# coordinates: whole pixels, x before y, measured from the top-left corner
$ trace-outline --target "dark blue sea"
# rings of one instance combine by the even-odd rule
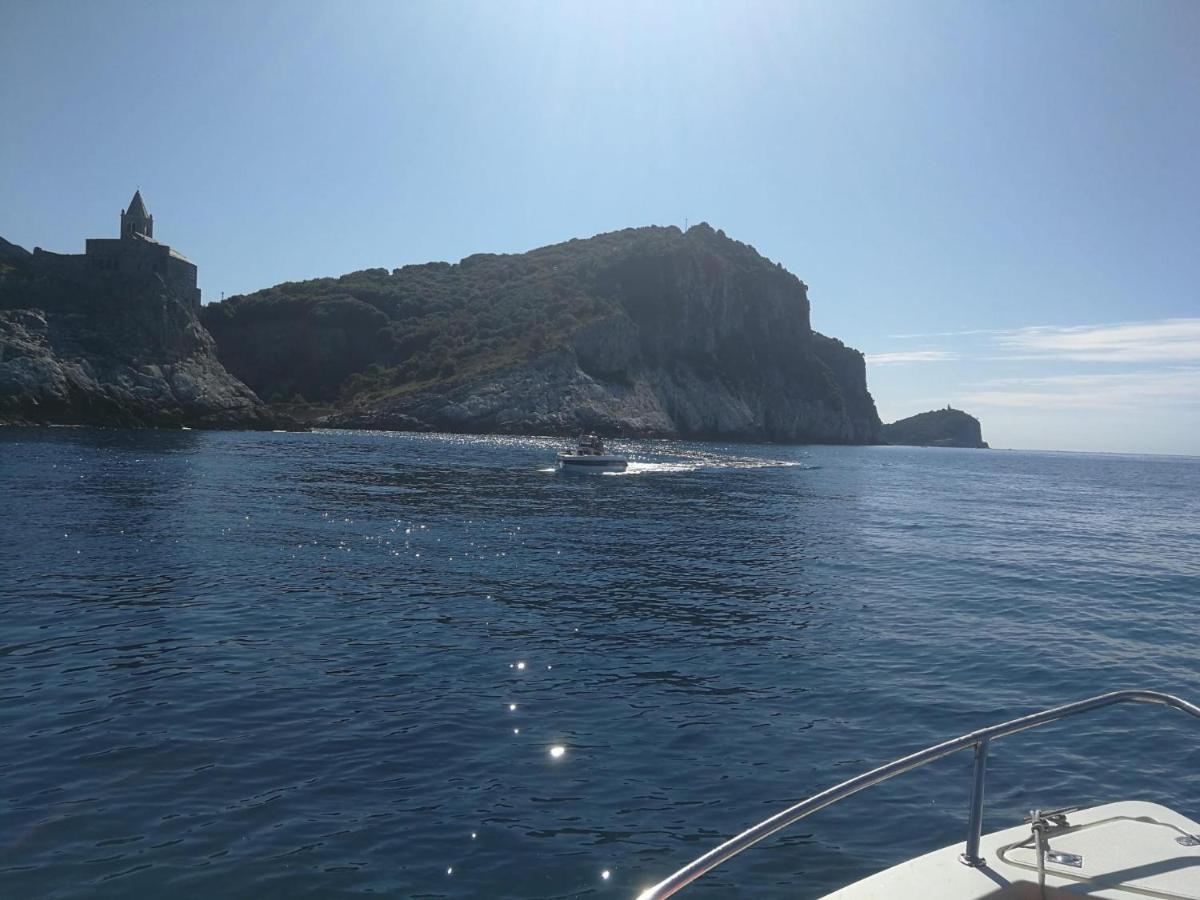
[[[259,434],[62,429],[0,429],[0,897],[629,897],[728,836],[800,798],[911,750],[1002,719],[1120,687],[1151,687],[1200,701],[1200,459],[1044,453],[618,442],[637,461],[625,475],[557,476],[551,440],[360,433]],[[1164,707],[1122,707],[1003,740],[992,748],[986,828],[1014,825],[1029,808],[1142,798],[1200,816],[1200,725]],[[965,835],[970,758],[961,755],[900,778],[821,812],[714,872],[683,896],[815,897],[914,854],[958,841]]]

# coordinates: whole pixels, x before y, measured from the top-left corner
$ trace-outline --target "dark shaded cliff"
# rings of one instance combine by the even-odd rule
[[[568,433],[587,428],[610,434],[854,443],[878,442],[879,420],[867,388],[862,354],[811,331],[806,285],[785,269],[705,224],[683,233],[675,227],[629,229],[513,255],[475,255],[455,265],[443,263],[362,271],[338,278],[288,284],[210,305],[202,313],[225,365],[261,395],[276,402],[299,398],[336,406],[327,422],[336,426],[511,433]]]
[[[962,410],[948,408],[926,412],[882,426],[882,437],[886,443],[904,445],[953,447],[986,449],[989,445],[982,440],[980,421]]]
[[[159,276],[133,277],[90,270],[83,257],[27,251],[0,238],[0,423],[239,428],[277,427],[281,420],[219,363],[211,336],[202,328],[189,298],[181,297]]]

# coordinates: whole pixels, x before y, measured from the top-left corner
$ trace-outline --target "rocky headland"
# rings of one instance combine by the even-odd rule
[[[308,406],[324,413],[318,424],[341,427],[521,434],[568,434],[585,428],[606,434],[829,443],[874,443],[880,441],[880,421],[867,386],[862,353],[811,330],[807,286],[793,274],[703,223],[683,232],[673,226],[629,229],[513,255],[476,254],[456,264],[438,263],[362,271],[340,277],[287,284],[209,305],[201,313],[224,366],[263,397],[292,409]]]
[[[220,364],[213,340],[198,320],[195,297],[154,271],[127,272],[100,270],[89,256],[31,252],[0,238],[0,424],[82,424],[142,427],[274,428],[287,424]]]
[[[944,409],[925,412],[881,426],[884,443],[900,445],[988,449],[988,444],[982,440],[980,420],[963,411],[948,407]]]

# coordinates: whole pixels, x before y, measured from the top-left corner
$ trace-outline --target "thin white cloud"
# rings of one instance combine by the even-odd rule
[[[929,349],[886,352],[868,355],[868,361],[879,364],[940,361],[968,358],[978,361],[1064,361],[1117,364],[1139,363],[1200,364],[1200,318],[1186,317],[1145,321],[1074,326],[1038,326],[1001,330],[987,329],[923,334],[893,335],[896,340],[920,338],[934,344],[950,345],[954,349]]]
[[[1009,334],[1013,329],[972,329],[968,330],[918,333],[889,335],[889,339],[922,339],[967,336]]]
[[[996,379],[983,383],[980,388],[962,399],[967,405],[979,407],[1109,410],[1121,410],[1200,405],[1200,367],[1179,367],[1175,368],[1115,373],[1077,374],[1042,377]]]
[[[1001,346],[1031,357],[1088,362],[1119,363],[1187,363],[1200,362],[1200,318],[1177,318],[1151,321],[1070,327],[1031,327],[1000,334],[995,340]]]
[[[918,363],[941,362],[959,359],[958,354],[949,351],[939,350],[917,350],[865,355],[868,364],[883,365]]]

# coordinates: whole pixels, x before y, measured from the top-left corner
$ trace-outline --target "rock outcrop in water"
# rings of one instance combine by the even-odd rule
[[[213,341],[196,316],[197,297],[167,271],[114,271],[98,268],[90,257],[27,251],[0,238],[0,423],[247,428],[278,428],[283,421],[219,363]]]
[[[980,421],[966,412],[948,407],[944,409],[925,412],[882,426],[883,440],[888,444],[987,449],[989,445],[982,440]]]
[[[476,255],[455,264],[436,263],[284,285],[208,306],[202,312],[224,365],[267,399],[301,399],[334,407],[324,424],[346,427],[498,433],[571,433],[584,428],[610,434],[839,443],[877,443],[880,425],[859,352],[812,331],[805,283],[752,249],[703,224],[684,232],[674,227],[629,229],[510,256]]]

